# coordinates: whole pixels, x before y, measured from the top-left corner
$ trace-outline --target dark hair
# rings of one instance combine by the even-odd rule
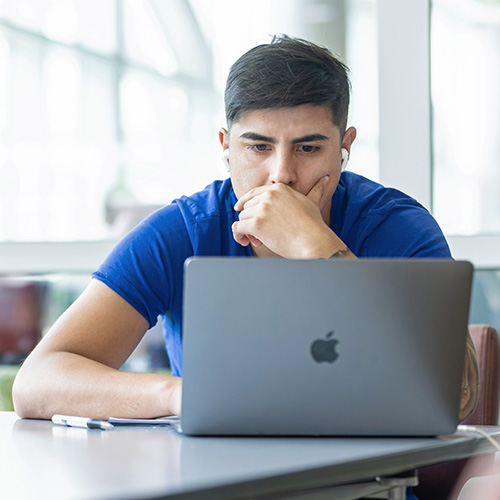
[[[301,39],[281,35],[274,37],[270,44],[265,44],[254,47],[238,59],[230,69],[225,91],[225,109],[228,129],[246,112],[259,109],[292,107],[304,104],[329,105],[332,112],[334,124],[339,127],[342,137],[346,127],[349,103],[350,84],[347,72],[348,68],[327,49]]]

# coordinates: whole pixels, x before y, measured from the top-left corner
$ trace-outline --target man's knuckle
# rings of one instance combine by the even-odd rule
[[[258,230],[262,229],[263,226],[265,222],[265,217],[259,215],[254,218],[253,223],[254,228],[258,231]]]

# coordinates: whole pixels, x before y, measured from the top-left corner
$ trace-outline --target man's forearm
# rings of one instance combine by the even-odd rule
[[[23,367],[16,379],[13,390],[15,408],[20,417],[49,419],[54,413],[82,416],[100,419],[106,419],[112,416],[121,417],[152,418],[180,412],[181,378],[155,374],[123,372],[71,353],[52,353],[42,360],[38,360],[35,366]],[[27,363],[34,361],[28,359]]]
[[[466,343],[465,362],[462,384],[459,418],[461,422],[468,417],[475,409],[479,395],[479,371],[476,351],[471,337],[469,331],[467,331]]]

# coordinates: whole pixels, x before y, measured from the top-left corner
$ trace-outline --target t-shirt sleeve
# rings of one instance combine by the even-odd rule
[[[151,328],[156,324],[158,316],[165,313],[170,307],[175,290],[182,288],[182,276],[183,262],[192,252],[185,224],[177,206],[173,204],[164,208],[147,218],[118,243],[93,276],[105,284],[123,298],[148,320]]]
[[[363,252],[372,257],[417,258],[451,258],[451,253],[446,238],[433,216],[423,207],[416,203],[396,203],[386,213],[373,228],[365,241]]]

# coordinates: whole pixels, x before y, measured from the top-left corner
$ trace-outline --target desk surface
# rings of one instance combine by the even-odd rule
[[[56,426],[49,421],[19,419],[13,412],[0,412],[0,498],[32,499],[85,499],[236,498],[241,495],[260,495],[291,492],[316,487],[354,482],[379,476],[391,475],[434,463],[473,455],[492,450],[484,438],[474,434],[436,438],[195,438],[180,435],[170,427],[117,427],[109,432]],[[500,428],[491,428],[492,433],[500,439]]]

